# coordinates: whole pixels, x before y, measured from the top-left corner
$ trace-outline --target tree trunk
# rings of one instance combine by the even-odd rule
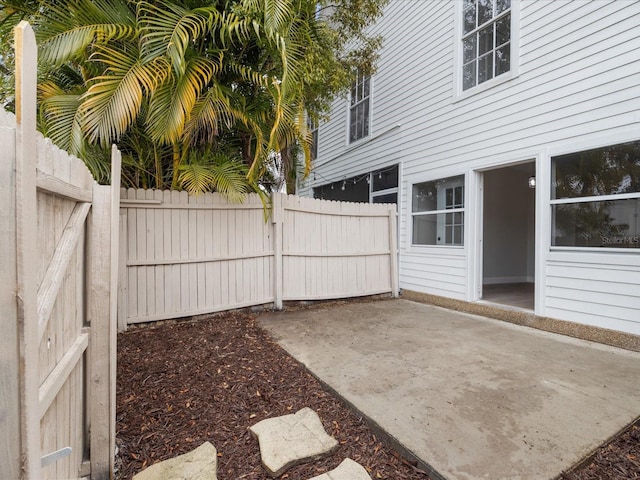
[[[296,157],[290,146],[288,146],[281,150],[282,172],[283,173],[286,186],[286,194],[296,194],[297,164]]]

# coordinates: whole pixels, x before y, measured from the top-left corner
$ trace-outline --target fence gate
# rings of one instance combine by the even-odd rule
[[[36,132],[36,43],[31,27],[23,21],[16,29],[16,116],[0,111],[0,169],[2,176],[0,229],[2,237],[0,281],[1,287],[2,334],[0,338],[0,431],[4,432],[0,458],[0,478],[55,479],[80,477],[109,478],[112,472],[115,429],[115,297],[111,272],[116,268],[110,252],[117,252],[117,236],[112,240],[113,218],[118,219],[118,186],[98,186],[82,161],[60,150]],[[113,151],[114,179],[119,179],[119,152]]]

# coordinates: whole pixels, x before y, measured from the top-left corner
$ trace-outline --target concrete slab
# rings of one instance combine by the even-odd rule
[[[271,477],[277,477],[293,466],[311,461],[331,452],[339,446],[337,440],[327,434],[316,412],[308,408],[304,408],[293,414],[265,419],[250,427],[250,431],[258,438],[262,464]]]
[[[312,478],[309,480],[371,480],[371,478],[364,467],[352,460],[347,458],[336,468],[324,474]]]
[[[260,324],[270,332],[273,338],[312,372],[408,450],[447,479],[543,479],[557,476],[640,415],[640,354],[529,328],[404,300],[391,300],[267,314],[260,317]]]

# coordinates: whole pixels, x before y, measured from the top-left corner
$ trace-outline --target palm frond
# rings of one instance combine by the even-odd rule
[[[41,105],[42,115],[44,116],[46,125],[44,133],[58,146],[72,154],[80,157],[84,157],[85,144],[81,126],[81,116],[79,109],[81,102],[81,94],[60,94],[56,95],[52,95],[42,101]]]
[[[56,67],[67,61],[84,55],[87,47],[94,42],[104,43],[110,40],[127,38],[132,39],[138,34],[135,25],[135,18],[126,0],[77,0],[62,3],[51,1],[44,1],[40,13],[35,20],[35,28],[40,46],[40,58],[44,62]]]
[[[262,135],[260,127],[247,113],[246,108],[238,108],[233,105],[231,99],[231,91],[215,83],[208,87],[207,91],[196,103],[191,111],[191,115],[186,124],[184,133],[185,139],[189,144],[195,144],[198,140],[212,144],[221,129],[231,130],[236,125],[240,124],[245,125],[251,129],[262,142]]]
[[[190,117],[194,105],[214,76],[220,69],[220,63],[204,57],[194,57],[188,61],[183,75],[176,78],[173,74],[158,88],[152,93],[149,109],[148,122],[151,135],[154,140],[161,143],[176,143],[182,135],[187,121]]]
[[[241,39],[247,38],[248,29],[244,22],[231,12],[219,12],[216,7],[204,7],[188,10],[173,2],[165,0],[159,0],[153,3],[140,2],[138,10],[139,14],[138,18],[141,32],[141,47],[142,57],[146,60],[160,56],[168,56],[177,75],[184,74],[186,67],[186,54],[188,46],[197,39],[201,39],[209,35],[218,38],[223,45],[234,38]]]
[[[246,176],[246,168],[239,162],[223,155],[217,155],[209,159],[198,158],[196,154],[192,154],[190,163],[180,166],[179,184],[192,195],[209,191],[217,191],[230,201],[240,204],[253,189]]]
[[[162,58],[146,63],[140,60],[135,49],[118,49],[101,46],[93,56],[94,60],[102,62],[108,66],[105,75],[97,76],[82,99],[83,123],[83,128],[91,143],[99,141],[105,144],[118,140],[121,136],[133,122],[138,114],[143,101],[144,96],[153,91],[158,83],[163,81],[167,74],[168,66],[167,62]]]

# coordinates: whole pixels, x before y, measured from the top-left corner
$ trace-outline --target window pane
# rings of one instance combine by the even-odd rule
[[[445,235],[444,244],[448,244],[449,245],[453,244],[453,227],[449,226],[447,226],[445,230]]]
[[[492,50],[493,48],[493,25],[483,29],[478,32],[478,46],[479,50],[478,53],[480,56]]]
[[[445,210],[453,200],[453,193],[455,189],[459,188],[462,193],[464,190],[464,175],[450,177],[433,181],[425,182],[413,185],[412,198],[412,212],[421,212],[439,210]],[[464,208],[463,201],[457,208]]]
[[[510,31],[511,24],[510,15],[505,16],[496,22],[496,46],[500,46],[510,41],[511,36]]]
[[[463,233],[464,229],[463,225],[459,225],[448,222],[447,219],[453,219],[452,214],[427,214],[425,215],[417,215],[413,217],[413,222],[412,243],[416,245],[452,245],[459,246],[463,245]]]
[[[640,192],[640,141],[636,141],[617,145],[560,156],[552,157],[552,199],[569,198],[576,198],[588,196],[614,195],[619,194]]]
[[[509,0],[497,0],[496,3],[496,15],[498,15],[511,7],[511,1]]]
[[[465,34],[470,32],[476,28],[476,6],[474,1],[466,1],[463,13],[463,33]]]
[[[561,246],[632,248],[640,248],[640,198],[622,200],[552,205],[553,228],[552,245]]]
[[[454,203],[453,198],[453,188],[448,188],[446,189],[446,193],[445,208],[449,209],[453,207]],[[449,222],[449,220],[447,217],[447,221]]]
[[[427,182],[413,185],[412,206],[412,212],[419,212],[437,210],[437,194],[435,182]]]
[[[418,245],[437,245],[437,230],[436,215],[422,215],[413,217],[413,222],[412,243]]]
[[[477,43],[476,40],[478,35],[474,34],[463,40],[463,62],[467,63],[473,60],[477,57],[477,51],[476,47]]]
[[[458,208],[464,206],[463,193],[463,186],[459,186],[455,188],[454,194],[454,207]]]
[[[319,130],[315,129],[312,131],[311,140],[310,153],[312,161],[316,159],[317,159],[318,145],[318,131]]]
[[[492,78],[493,78],[493,54],[488,54],[478,60],[478,84],[482,83]]]
[[[398,165],[385,169],[378,171],[372,173],[373,179],[372,191],[376,191],[385,190],[391,188],[396,188],[398,185]]]
[[[392,193],[388,194],[375,196],[372,199],[373,203],[396,203],[397,205],[397,193]]]
[[[493,0],[478,0],[478,26],[479,26],[489,21],[493,18]]]
[[[366,101],[361,105],[363,106],[362,113],[362,133],[361,138],[363,138],[369,135],[369,103],[370,102]]]
[[[459,226],[454,226],[454,233],[453,244],[456,245],[463,245],[463,226],[457,225]]]
[[[500,75],[509,71],[510,69],[510,44],[508,44],[503,46],[496,50],[495,54],[496,58],[496,76]]]
[[[463,66],[463,90],[476,86],[476,64],[475,60],[470,63]]]

